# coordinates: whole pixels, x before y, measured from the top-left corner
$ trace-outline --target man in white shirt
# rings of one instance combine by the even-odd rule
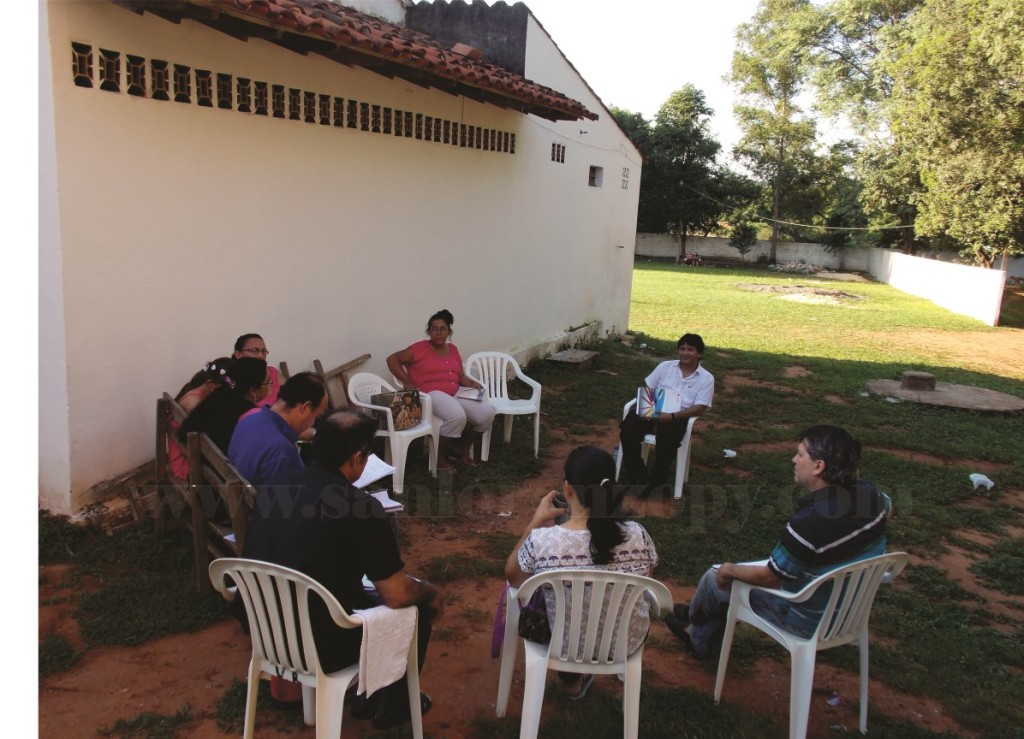
[[[653,417],[639,417],[635,409],[620,423],[620,451],[623,460],[624,480],[645,486],[640,497],[647,497],[653,489],[667,482],[669,468],[687,428],[690,418],[700,416],[713,405],[714,377],[700,365],[705,347],[703,339],[697,334],[687,333],[680,338],[677,345],[679,359],[660,363],[645,380],[646,386],[652,390],[664,389],[670,397],[678,398],[680,407],[654,413]],[[653,432],[657,439],[654,465],[649,478],[641,455],[641,443],[645,435]]]

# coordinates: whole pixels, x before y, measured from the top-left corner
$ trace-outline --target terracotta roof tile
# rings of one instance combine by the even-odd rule
[[[568,120],[598,118],[581,103],[557,91],[534,82],[499,66],[471,58],[479,54],[472,48],[465,54],[446,48],[429,35],[370,16],[326,0],[185,0],[185,6],[218,11],[238,19],[294,32],[308,38],[325,40],[349,53],[345,63],[360,64],[351,54],[372,56],[396,65],[387,72],[401,75],[406,70],[420,81],[429,84],[436,78],[437,86],[448,89],[455,85],[474,89],[455,91],[493,103],[516,108],[548,118]],[[148,0],[114,0],[121,5],[151,11],[154,4]],[[205,17],[200,19],[216,27],[216,23]]]

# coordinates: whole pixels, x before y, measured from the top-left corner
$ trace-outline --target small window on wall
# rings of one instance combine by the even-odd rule
[[[603,168],[596,166],[590,166],[589,171],[588,185],[591,187],[602,187],[603,179]]]

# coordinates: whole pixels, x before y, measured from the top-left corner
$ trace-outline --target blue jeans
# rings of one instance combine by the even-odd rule
[[[719,588],[716,577],[717,565],[708,569],[702,577],[690,605],[689,616],[691,624],[690,637],[695,651],[702,656],[706,656],[710,651],[715,641],[719,639],[726,621],[730,599],[731,590]],[[790,602],[760,590],[753,590],[750,595],[751,607],[756,613],[767,621],[785,630],[805,636],[810,634],[787,622],[790,606]]]

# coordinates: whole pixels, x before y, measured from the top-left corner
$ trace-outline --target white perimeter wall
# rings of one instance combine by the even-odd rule
[[[869,248],[848,248],[831,252],[819,244],[800,242],[778,242],[776,262],[786,262],[799,260],[828,269],[841,269],[853,271],[867,271]],[[662,258],[676,258],[679,250],[679,238],[666,234],[637,233],[635,253],[639,256]],[[740,260],[740,253],[729,244],[729,239],[720,237],[706,237],[688,236],[686,251],[703,257]],[[767,258],[770,254],[770,241],[760,240],[742,259],[754,264],[760,256]]]
[[[995,270],[956,264],[906,255],[901,253],[883,249],[871,249],[868,272],[877,280],[891,285],[904,292],[925,298],[950,311],[975,318],[994,327],[998,322],[1005,281],[1005,273]]]
[[[54,510],[74,510],[91,501],[82,496],[92,485],[152,459],[155,400],[162,391],[174,392],[206,360],[229,353],[235,336],[252,330],[264,334],[274,363],[287,359],[292,370],[308,369],[316,356],[329,368],[368,351],[373,358],[361,368],[386,375],[385,356],[421,337],[428,315],[445,306],[455,313],[454,340],[464,355],[481,349],[523,350],[591,320],[622,330],[627,326],[640,159],[592,96],[577,98],[602,113],[602,122],[556,124],[286,50],[258,39],[245,43],[188,20],[178,25],[105,3],[48,3],[52,74],[41,82],[41,108],[53,107],[52,132],[41,114],[41,192],[40,419],[40,502]],[[131,54],[517,133],[517,154],[511,155],[195,105],[166,102],[72,85],[71,41]],[[605,166],[604,188],[587,187],[588,165]],[[551,141],[567,143],[565,165],[550,162]],[[623,167],[631,169],[630,188],[619,187]],[[543,81],[533,62],[527,75]]]

